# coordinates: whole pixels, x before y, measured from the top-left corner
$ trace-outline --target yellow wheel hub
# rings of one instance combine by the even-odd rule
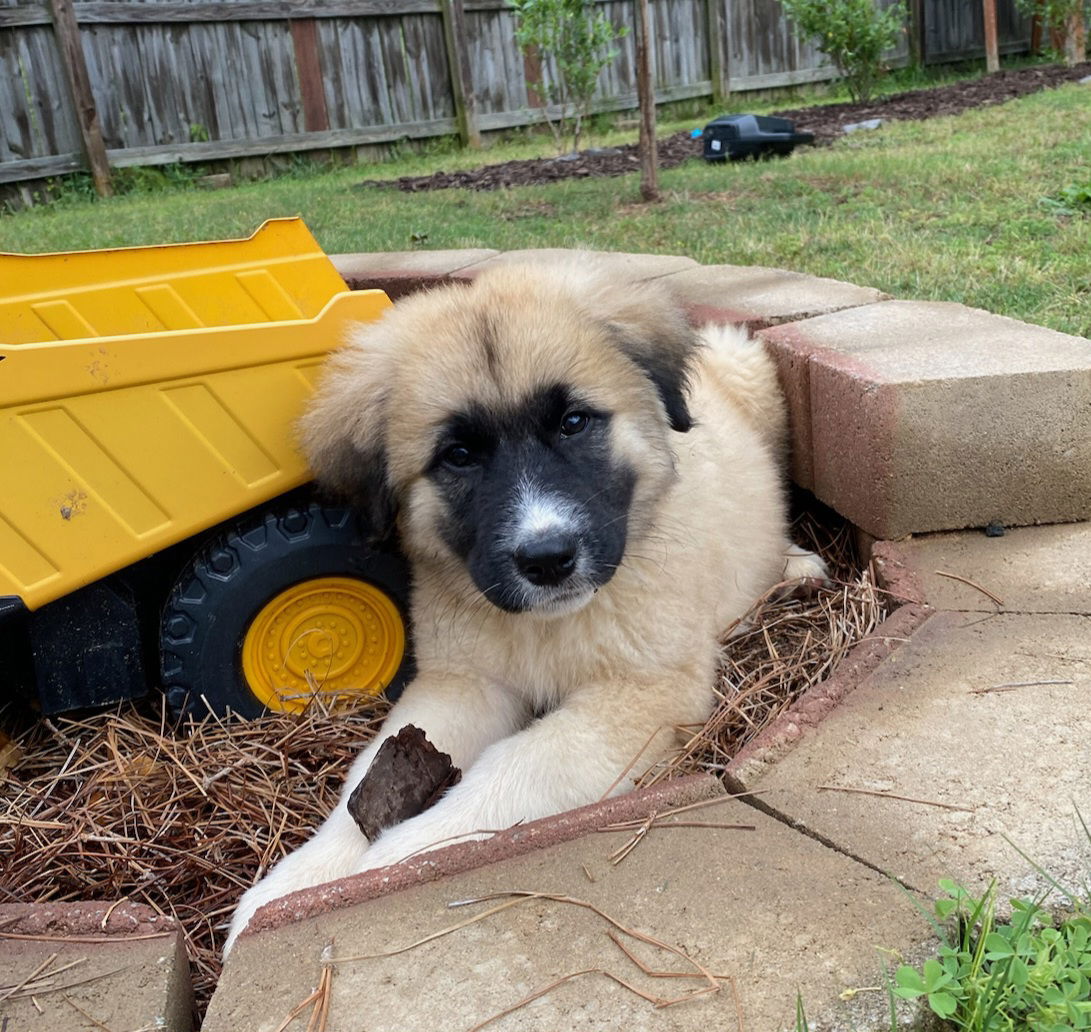
[[[242,647],[242,669],[250,690],[268,709],[301,713],[314,697],[375,696],[389,684],[401,664],[405,648],[405,627],[399,610],[387,594],[367,582],[347,577],[320,577],[301,582],[279,593],[262,608],[248,628]]]

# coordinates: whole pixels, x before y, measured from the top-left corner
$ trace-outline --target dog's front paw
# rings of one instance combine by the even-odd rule
[[[247,890],[240,899],[232,918],[223,950],[225,957],[233,946],[240,933],[244,930],[255,913],[264,905],[297,889],[307,887],[304,883],[294,884],[285,879],[276,877],[278,872],[274,871],[270,875]]]
[[[264,905],[299,890],[312,887],[337,878],[352,871],[331,868],[328,862],[324,862],[320,852],[309,847],[319,839],[313,839],[302,848],[284,858],[267,876],[254,885],[243,894],[232,918],[224,948],[225,956],[232,947],[239,934],[244,930],[255,913]]]
[[[281,860],[266,877],[246,891],[241,898],[231,922],[224,950],[225,956],[256,912],[265,904],[299,890],[332,881],[357,872],[368,849],[368,841],[345,811],[339,809],[311,840]]]

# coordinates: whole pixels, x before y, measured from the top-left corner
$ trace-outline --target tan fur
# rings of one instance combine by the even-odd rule
[[[674,728],[703,722],[710,712],[719,635],[764,592],[785,577],[822,573],[821,563],[788,545],[781,457],[785,413],[772,368],[760,348],[735,331],[710,328],[698,348],[674,298],[655,284],[630,285],[575,269],[504,267],[484,274],[471,286],[451,286],[402,301],[380,323],[363,328],[332,361],[300,433],[318,479],[361,498],[369,490],[387,490],[398,505],[401,541],[415,568],[413,616],[418,674],[390,715],[380,739],[414,722],[465,771],[463,781],[432,809],[366,843],[340,805],[317,836],[246,895],[235,920],[232,938],[260,903],[303,885],[391,862],[446,837],[543,816],[632,786],[623,774],[650,739],[636,772],[665,756],[675,743]],[[443,423],[469,403],[504,406],[553,383],[565,383],[610,414],[611,448],[637,471],[625,558],[615,574],[581,610],[558,616],[506,613],[487,602],[443,539],[444,504],[427,472]],[[640,364],[660,360],[689,366],[689,403],[696,425],[686,434],[671,430],[663,401]],[[355,764],[345,786],[352,789],[373,758],[377,742]],[[381,483],[369,482],[377,463],[386,463]]]
[[[702,331],[702,337],[709,349],[703,364],[705,375],[734,407],[757,429],[765,441],[783,458],[787,449],[787,413],[774,366],[760,342],[751,338],[743,327],[708,325]]]

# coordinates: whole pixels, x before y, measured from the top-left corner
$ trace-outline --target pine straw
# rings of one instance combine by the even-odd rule
[[[184,930],[192,964],[198,1009],[203,1012],[217,979],[225,925],[240,894],[275,861],[300,844],[333,807],[350,762],[386,716],[383,703],[353,713],[331,714],[314,707],[305,716],[275,715],[246,723],[209,720],[174,732],[163,715],[132,707],[79,719],[40,720],[20,740],[24,757],[7,777],[0,800],[0,901],[133,900],[176,918]],[[869,571],[855,568],[849,533],[805,516],[796,527],[799,542],[823,552],[836,583],[807,597],[763,601],[724,642],[717,694],[720,703],[705,727],[693,730],[682,753],[642,777],[643,783],[695,771],[721,772],[732,756],[808,688],[826,676],[853,643],[872,632],[884,615],[884,600]]]
[[[638,783],[648,785],[669,777],[706,771],[721,775],[730,761],[742,748],[790,707],[806,690],[824,680],[855,644],[872,634],[891,608],[886,594],[876,585],[873,569],[859,566],[850,525],[806,511],[793,526],[795,541],[825,557],[831,576],[831,586],[802,588],[783,598],[772,592],[724,633],[716,687],[717,707],[703,726],[682,729],[687,741],[677,754],[646,772]]]
[[[259,873],[302,842],[334,806],[348,765],[379,725],[387,707],[378,702],[368,709],[335,717],[314,707],[306,716],[276,715],[252,722],[206,721],[173,734],[164,717],[156,718],[133,707],[76,720],[40,721],[21,741],[25,757],[7,778],[0,803],[0,900],[48,902],[129,899],[176,918],[185,931],[199,1009],[203,1011],[219,974],[224,927],[239,897]]]

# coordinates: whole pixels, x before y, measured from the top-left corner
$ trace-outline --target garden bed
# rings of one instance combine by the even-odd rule
[[[259,874],[304,841],[332,808],[351,760],[377,730],[388,707],[380,701],[350,713],[332,714],[314,708],[303,716],[273,715],[251,722],[209,720],[176,731],[156,706],[127,706],[119,711],[36,722],[18,741],[23,757],[7,775],[5,799],[0,808],[0,882],[9,901],[32,902],[130,899],[177,918],[186,935],[199,1007],[203,1010],[218,979],[225,926],[239,896]],[[857,563],[850,526],[831,517],[805,516],[796,523],[796,540],[823,553],[831,567],[833,585],[759,603],[725,638],[716,692],[719,706],[704,726],[691,728],[687,743],[670,761],[643,774],[641,784],[701,771],[722,775],[730,759],[810,688],[824,679],[857,641],[869,635],[887,614],[886,595],[877,587],[872,569]]]
[[[844,126],[874,119],[886,121],[917,120],[956,115],[970,109],[1002,103],[1032,93],[1079,80],[1091,74],[1091,62],[1072,68],[1053,65],[1007,70],[975,80],[905,92],[871,102],[818,105],[774,112],[795,122],[798,129],[814,134],[817,145],[829,144],[844,135]],[[361,187],[395,188],[408,192],[456,188],[483,191],[521,186],[540,185],[568,179],[621,176],[639,170],[639,157],[636,143],[615,148],[587,150],[557,158],[523,159],[482,166],[476,169],[362,182]],[[692,138],[686,130],[658,140],[659,168],[670,169],[701,155],[701,140]]]

